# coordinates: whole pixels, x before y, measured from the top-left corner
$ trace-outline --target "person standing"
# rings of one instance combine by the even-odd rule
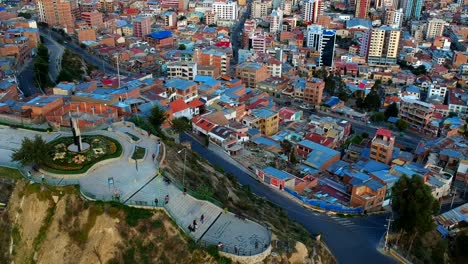
[[[158,199],[156,197],[154,201],[156,207],[157,205],[158,207]]]
[[[204,222],[204,214],[202,214],[200,218],[201,223],[203,224]]]

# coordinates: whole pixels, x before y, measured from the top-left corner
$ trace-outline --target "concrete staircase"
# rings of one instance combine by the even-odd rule
[[[164,199],[167,194],[169,194],[169,203],[164,206],[181,227],[197,241],[217,219],[223,211],[222,209],[211,203],[206,201],[198,200],[189,195],[185,195],[176,187],[172,184],[168,185],[164,182],[162,177],[158,177],[155,181],[158,181],[156,193],[160,204],[164,204]],[[194,232],[188,232],[188,226],[192,224],[194,219],[197,221],[198,229]],[[202,225],[200,218],[203,213],[204,217],[204,222]]]

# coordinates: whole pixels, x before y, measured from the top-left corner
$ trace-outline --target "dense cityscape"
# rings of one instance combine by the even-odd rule
[[[235,0],[167,0],[151,1],[129,0],[4,0],[0,5],[0,230],[0,263],[457,263],[468,263],[468,1],[392,0]]]

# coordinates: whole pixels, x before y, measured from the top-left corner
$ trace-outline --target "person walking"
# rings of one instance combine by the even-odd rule
[[[202,214],[200,218],[201,224],[205,223],[204,222],[204,214]]]
[[[158,199],[156,197],[154,201],[156,207],[157,205],[158,207]]]
[[[238,246],[236,246],[238,245],[234,246],[234,251],[237,256],[238,254]]]
[[[153,153],[152,156],[153,162],[155,159],[155,153]]]

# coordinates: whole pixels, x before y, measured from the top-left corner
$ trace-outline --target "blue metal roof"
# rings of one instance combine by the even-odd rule
[[[147,35],[148,36],[155,39],[162,39],[167,38],[172,36],[172,32],[170,31],[161,31],[157,32],[154,32]]]
[[[268,138],[263,137],[259,137],[252,140],[252,141],[257,144],[262,145],[269,146],[273,146],[277,148],[281,148],[281,145],[273,140],[272,140]]]
[[[312,150],[307,157],[306,161],[304,163],[314,168],[320,169],[322,166],[332,158],[338,155],[340,155],[340,152],[308,140],[304,140],[297,143],[308,148]]]
[[[277,169],[272,167],[268,167],[262,170],[265,174],[266,174],[270,175],[277,179],[282,180],[286,180],[293,179],[294,177],[294,176],[288,173]]]
[[[337,97],[334,96],[330,98],[324,105],[328,107],[332,107],[338,104],[338,102],[339,104],[341,100]]]
[[[186,90],[191,86],[197,83],[194,83],[196,82],[180,79],[177,78],[173,79],[167,80],[165,84],[163,85],[166,87],[170,87],[175,88],[181,90]]]
[[[277,112],[273,111],[263,108],[259,108],[261,109],[254,109],[251,114],[259,118],[268,118],[276,114],[276,113]]]
[[[399,180],[399,177],[396,176],[389,173],[389,170],[380,170],[382,171],[377,171],[370,173],[374,176],[385,182],[386,182],[387,186],[391,186]]]
[[[367,181],[366,180],[365,185],[374,191],[377,191],[384,187],[385,186],[376,180],[372,179],[371,179]]]

